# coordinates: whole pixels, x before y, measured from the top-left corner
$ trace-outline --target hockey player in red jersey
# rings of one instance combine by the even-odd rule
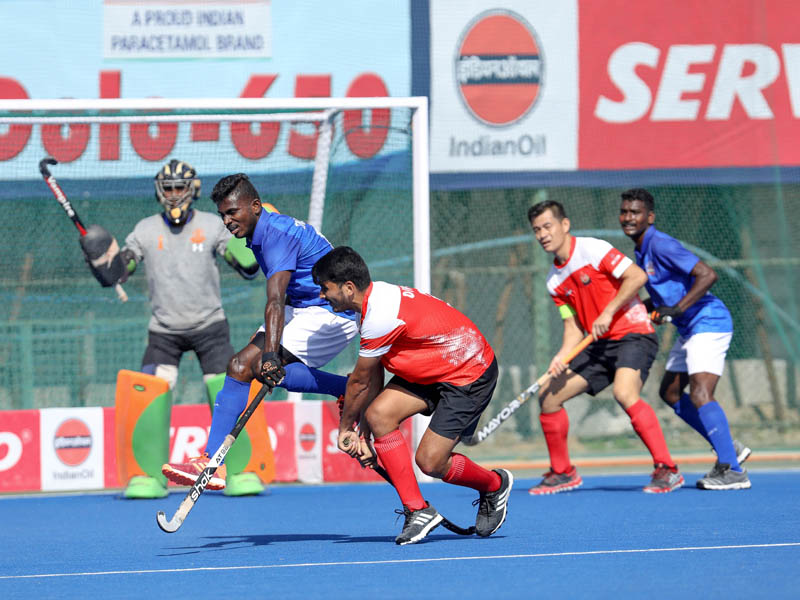
[[[367,266],[361,257],[350,247],[337,247],[317,262],[311,272],[321,288],[321,294],[336,311],[355,310],[359,315],[361,340],[358,360],[348,380],[338,438],[339,448],[367,464],[375,460],[375,453],[387,471],[402,501],[405,524],[395,543],[402,545],[419,542],[442,521],[441,515],[424,500],[414,474],[411,458],[399,428],[401,422],[416,414],[432,415],[431,421],[418,446],[415,459],[421,472],[452,484],[469,487],[479,492],[479,507],[475,525],[478,536],[486,537],[497,531],[505,519],[508,499],[513,483],[513,474],[503,469],[489,471],[453,450],[462,436],[472,436],[483,411],[489,403],[497,381],[498,368],[494,353],[483,335],[467,317],[443,301],[412,288],[371,280]],[[384,388],[384,368],[395,375]],[[370,435],[374,436],[374,454],[369,443]],[[354,431],[356,422],[360,422],[360,432]]]
[[[550,363],[549,370],[554,376],[540,392],[540,420],[550,456],[551,467],[540,483],[529,490],[532,495],[550,494],[568,491],[579,487],[583,481],[570,461],[567,447],[569,421],[563,403],[584,392],[593,396],[612,384],[615,398],[631,419],[632,426],[653,457],[654,467],[651,481],[643,490],[649,493],[666,493],[679,487],[685,482],[670,454],[655,412],[639,395],[658,349],[657,338],[644,305],[638,296],[638,291],[647,280],[647,275],[626,256],[606,241],[594,238],[573,236],[570,232],[570,222],[561,203],[546,200],[531,207],[528,216],[534,235],[544,250],[554,255],[554,262],[547,277],[547,288],[563,319],[564,331],[561,348]],[[566,366],[560,359],[579,343],[586,333],[591,334],[595,340]]]

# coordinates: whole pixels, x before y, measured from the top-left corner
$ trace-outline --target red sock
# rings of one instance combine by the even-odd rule
[[[569,427],[569,421],[567,411],[563,408],[554,413],[541,413],[539,418],[548,449],[549,453],[552,471],[556,473],[565,473],[570,470],[571,464],[568,452],[567,439]]]
[[[414,473],[410,455],[402,434],[398,429],[374,440],[374,448],[381,462],[388,473],[401,500],[402,504],[412,510],[418,510],[426,507],[426,503],[422,496]]]
[[[626,410],[631,420],[632,425],[634,429],[649,450],[655,463],[662,463],[671,467],[675,466],[672,460],[661,428],[656,415],[652,407],[640,398],[636,403]]]
[[[501,483],[501,479],[499,475],[493,471],[488,470],[478,465],[462,454],[454,453],[451,456],[452,465],[442,481],[452,484],[471,488],[481,492],[490,492],[498,490]]]

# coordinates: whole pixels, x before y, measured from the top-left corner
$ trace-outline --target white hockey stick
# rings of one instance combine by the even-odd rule
[[[548,370],[535,382],[516,397],[493,417],[486,425],[476,432],[469,438],[462,438],[460,442],[468,446],[473,446],[483,441],[493,433],[501,424],[507,420],[532,396],[553,376]],[[566,365],[588,346],[593,340],[592,335],[588,335],[564,357],[563,361]]]

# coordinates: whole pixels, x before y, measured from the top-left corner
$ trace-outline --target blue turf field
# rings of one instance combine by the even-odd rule
[[[583,489],[550,497],[529,497],[527,489],[535,480],[516,480],[507,521],[498,533],[487,539],[459,537],[439,527],[422,544],[400,547],[392,543],[403,522],[394,520],[398,500],[392,488],[383,484],[307,486],[275,486],[267,496],[231,499],[216,492],[205,493],[178,532],[163,534],[155,523],[156,510],[165,510],[169,519],[186,493],[180,490],[164,500],[126,501],[112,494],[0,498],[0,598],[272,598],[306,598],[326,596],[409,598],[640,598],[644,597],[761,598],[798,598],[800,592],[800,471],[757,472],[751,472],[752,490],[725,492],[701,491],[691,487],[699,474],[687,474],[687,486],[669,495],[648,495],[639,491],[649,475],[586,476]],[[422,485],[426,498],[455,523],[468,526],[474,519],[473,491],[438,483]]]

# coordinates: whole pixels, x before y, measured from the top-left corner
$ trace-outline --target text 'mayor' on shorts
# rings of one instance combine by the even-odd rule
[[[666,371],[692,374],[706,372],[721,376],[724,370],[725,358],[732,339],[732,332],[701,332],[687,338],[679,337],[670,351],[665,368]]]
[[[429,426],[432,431],[448,439],[465,438],[471,437],[476,429],[481,415],[489,403],[497,383],[498,366],[496,357],[483,374],[472,383],[462,386],[457,386],[447,383],[420,384],[410,382],[396,375],[387,384],[393,384],[410,392],[427,402],[428,410],[423,414],[432,415]]]

